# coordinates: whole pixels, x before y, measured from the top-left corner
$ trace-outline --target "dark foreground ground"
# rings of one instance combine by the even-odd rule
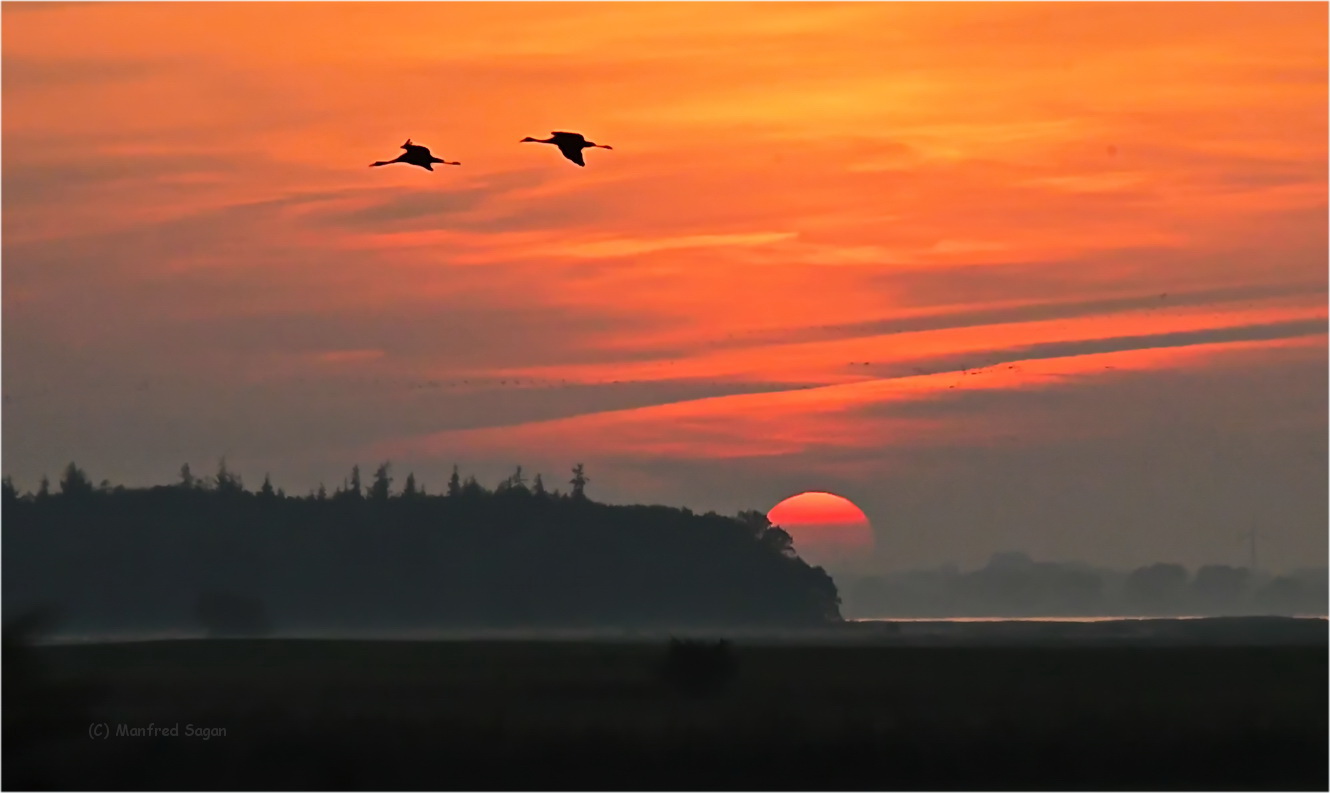
[[[1013,646],[735,645],[736,677],[718,694],[688,694],[661,678],[665,647],[658,643],[556,642],[374,642],[275,639],[222,641],[203,640],[27,648],[5,651],[4,789],[711,789],[1094,789],[1327,790],[1327,651],[1325,643],[1296,646]],[[152,726],[178,733],[159,737],[117,736],[118,729]]]

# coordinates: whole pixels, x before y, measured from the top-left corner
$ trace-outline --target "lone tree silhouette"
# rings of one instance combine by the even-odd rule
[[[243,482],[240,476],[231,472],[227,467],[225,457],[219,458],[218,470],[215,476],[215,485],[217,492],[232,495],[244,492]]]
[[[349,496],[355,499],[360,499],[362,496],[362,486],[359,467],[357,463],[352,469],[349,485],[347,492]]]
[[[371,500],[377,503],[386,503],[390,495],[390,487],[392,480],[390,473],[391,467],[390,463],[385,461],[376,470],[373,483],[370,488],[369,495]]]
[[[584,475],[584,467],[582,463],[577,463],[573,468],[573,479],[569,481],[573,488],[571,495],[574,500],[586,500],[585,491],[585,486],[589,483],[590,479]]]
[[[61,494],[72,497],[81,497],[91,494],[94,490],[91,480],[84,471],[77,466],[74,462],[70,462],[66,468],[60,482]]]

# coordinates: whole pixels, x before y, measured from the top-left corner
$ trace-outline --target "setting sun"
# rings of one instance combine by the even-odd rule
[[[767,518],[792,536],[796,552],[809,563],[825,566],[841,566],[863,561],[872,555],[875,543],[873,530],[865,513],[850,500],[832,493],[813,491],[799,494],[783,500],[770,510]]]

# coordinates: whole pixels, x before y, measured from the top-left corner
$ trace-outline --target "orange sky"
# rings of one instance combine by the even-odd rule
[[[571,462],[586,462],[595,498],[673,503],[714,510],[764,509],[802,488],[850,495],[873,520],[883,565],[980,561],[996,549],[1121,562],[1227,560],[1229,534],[1269,518],[1270,560],[1290,567],[1326,553],[1327,6],[1313,3],[263,3],[3,4],[3,465],[23,488],[75,458],[95,477],[140,484],[170,481],[182,461],[209,469],[220,455],[256,483],[266,472],[297,493],[389,458],[437,490],[454,462],[493,481],[519,463],[562,481]],[[615,150],[589,150],[584,170],[522,137],[575,129]],[[395,156],[407,136],[463,166],[435,171],[365,165]]]

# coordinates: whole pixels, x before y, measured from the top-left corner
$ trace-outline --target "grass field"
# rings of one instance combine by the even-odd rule
[[[738,675],[718,694],[695,697],[670,686],[661,675],[666,647],[655,643],[537,642],[391,642],[272,639],[155,642],[23,648],[33,672],[6,659],[4,786],[80,789],[589,789],[1327,789],[1327,647],[935,647],[737,644],[733,653]],[[174,736],[117,737],[118,724],[137,729],[151,724],[179,728]],[[105,725],[110,737],[89,737],[89,725]],[[226,732],[186,736],[191,726]]]

